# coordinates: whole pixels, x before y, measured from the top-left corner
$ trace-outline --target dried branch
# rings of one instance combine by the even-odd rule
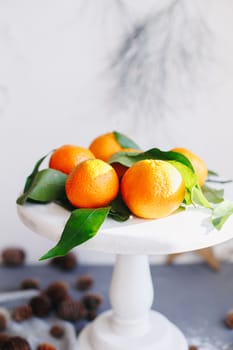
[[[114,74],[116,82],[113,93],[117,105],[126,108],[131,109],[134,113],[146,115],[153,115],[155,119],[163,116],[171,109],[174,103],[182,102],[182,96],[188,90],[192,93],[193,86],[199,82],[203,73],[205,65],[210,59],[211,44],[212,36],[205,22],[202,18],[193,0],[175,0],[170,5],[146,18],[142,23],[135,25],[132,31],[124,40],[116,53],[111,65],[111,69]]]

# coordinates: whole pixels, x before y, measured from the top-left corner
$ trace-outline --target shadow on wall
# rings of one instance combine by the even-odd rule
[[[207,68],[212,59],[211,56],[211,49],[213,40],[213,36],[199,10],[196,3],[191,0],[175,0],[164,8],[153,12],[139,23],[132,25],[131,31],[126,35],[112,60],[111,70],[115,77],[116,84],[113,89],[114,100],[117,108],[121,107],[129,109],[136,115],[149,115],[153,113],[159,118],[165,116],[172,108],[183,104],[186,99],[188,103],[191,96],[201,81],[206,80],[201,78],[207,74]]]

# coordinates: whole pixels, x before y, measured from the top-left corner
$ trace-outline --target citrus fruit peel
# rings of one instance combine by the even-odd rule
[[[53,152],[49,160],[49,167],[56,170],[60,171],[66,174],[69,174],[77,165],[86,160],[89,159],[95,158],[94,154],[88,149],[83,147],[67,144],[69,145],[64,145],[56,149]]]
[[[99,159],[92,159],[81,163],[74,169],[68,177],[65,185],[66,193],[68,199],[74,207],[81,208],[94,208],[103,207],[109,204],[117,196],[119,189],[119,182],[118,177],[115,171],[112,166],[105,162]]]
[[[130,168],[127,170],[122,179],[121,188],[122,197],[128,207],[133,214],[139,217],[149,219],[161,218],[169,215],[177,209],[178,209],[183,201],[185,194],[185,185],[182,176],[176,168],[167,162],[160,160],[143,160],[136,163]]]

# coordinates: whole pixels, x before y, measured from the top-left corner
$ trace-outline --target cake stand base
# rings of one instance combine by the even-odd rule
[[[127,350],[131,349],[136,350],[173,350],[175,348],[181,350],[188,350],[188,345],[181,331],[161,314],[151,309],[153,299],[154,291],[149,264],[148,257],[143,255],[117,255],[110,287],[110,301],[113,309],[101,315],[91,324],[84,329],[81,333],[78,340],[78,350]]]
[[[136,333],[132,334],[117,334],[114,325],[112,312],[108,311],[100,316],[91,324],[83,330],[78,339],[78,350],[127,350],[131,349],[136,350],[172,350],[176,349],[183,350],[187,350],[188,348],[187,342],[180,330],[162,315],[155,311],[151,311],[149,315],[148,329],[141,334]]]

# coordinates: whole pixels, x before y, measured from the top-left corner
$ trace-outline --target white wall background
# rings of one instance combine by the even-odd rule
[[[233,100],[233,4],[231,0],[186,1],[186,5],[187,26],[182,27],[182,21],[178,19],[174,38],[184,40],[178,33],[190,33],[185,39],[191,51],[195,52],[195,45],[207,42],[204,59],[194,59],[195,70],[191,66],[190,79],[185,78],[183,83],[182,66],[168,68],[168,86],[164,93],[166,105],[141,104],[140,96],[131,99],[128,105],[120,101],[117,106],[114,87],[117,73],[109,68],[118,48],[125,37],[130,34],[135,26],[140,25],[153,14],[158,13],[162,6],[166,7],[169,1],[92,0],[39,0],[0,0],[0,136],[1,170],[0,175],[1,191],[0,248],[9,245],[23,245],[28,253],[28,259],[34,262],[53,244],[48,241],[33,234],[21,224],[16,213],[15,199],[22,188],[25,179],[36,160],[53,148],[68,142],[87,146],[96,135],[116,129],[131,136],[144,148],[155,146],[167,149],[174,146],[182,146],[190,148],[205,159],[210,169],[216,170],[225,177],[233,177],[233,162],[232,158],[233,144],[232,132]],[[109,257],[81,251],[77,253],[82,261],[109,261]],[[160,37],[151,25],[146,33],[152,55]],[[219,249],[225,256],[231,254],[232,244],[230,243]],[[200,31],[199,23],[204,23],[204,27],[209,29],[207,37]],[[147,96],[149,84],[142,93]],[[169,63],[174,59],[172,55]],[[155,87],[159,87],[156,80]]]

